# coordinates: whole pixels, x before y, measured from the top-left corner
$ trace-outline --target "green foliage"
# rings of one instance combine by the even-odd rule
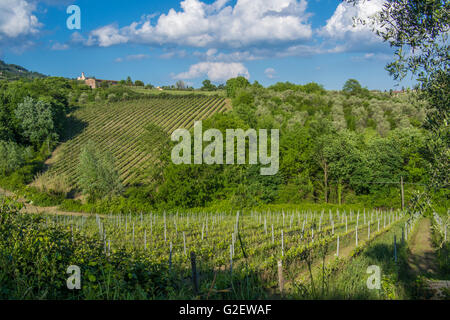
[[[354,79],[351,79],[347,80],[343,87],[342,91],[346,94],[348,95],[365,96],[369,96],[369,92],[368,89],[362,87],[360,83],[356,80]]]
[[[213,84],[212,84],[210,80],[207,79],[203,81],[202,84],[203,85],[201,89],[203,91],[213,91],[217,90],[217,87]]]
[[[226,89],[227,97],[232,98],[234,98],[237,94],[239,90],[244,89],[250,86],[250,82],[244,77],[240,76],[239,77],[230,79],[226,82]]]
[[[429,141],[428,150],[429,154],[433,154],[429,176],[433,177],[428,182],[426,192],[419,197],[421,203],[413,205],[423,207],[433,198],[433,194],[448,187],[450,167],[448,159],[450,152],[450,138],[448,120],[450,88],[449,81],[449,45],[448,41],[450,16],[450,5],[447,1],[435,0],[414,0],[408,1],[392,0],[385,3],[380,13],[370,19],[374,31],[385,41],[396,49],[396,59],[385,67],[395,79],[403,79],[409,74],[415,76],[422,89],[419,93],[420,98],[429,103],[427,107],[427,118],[424,126],[430,131],[432,137]],[[347,0],[354,3],[359,0]],[[379,28],[380,23],[384,28]]]
[[[299,85],[289,82],[279,82],[274,85],[270,86],[268,89],[278,92],[282,92],[290,90],[293,91],[301,91],[307,93],[312,93],[323,94],[326,92],[322,85],[313,82],[305,85]]]
[[[20,103],[15,111],[15,115],[17,119],[21,119],[21,127],[23,131],[23,136],[30,141],[33,145],[38,146],[45,141],[56,141],[58,138],[55,128],[51,106],[50,104],[43,101],[35,101],[30,97],[24,99],[23,103]]]
[[[35,140],[48,139],[55,141],[56,135],[62,132],[65,122],[65,115],[67,114],[69,105],[68,96],[71,89],[70,81],[60,78],[46,78],[28,81],[0,82],[0,101],[2,106],[0,109],[0,139],[16,141],[21,144],[29,145],[34,144],[35,149],[38,149],[44,141],[37,141]],[[22,119],[16,116],[25,116],[26,123],[25,128],[22,125]],[[41,129],[32,121],[39,121],[43,128]],[[15,113],[21,104],[19,114]],[[39,114],[33,114],[33,112],[39,112]],[[32,136],[33,142],[29,141]]]
[[[45,75],[35,72],[31,72],[24,68],[20,66],[12,64],[8,64],[1,60],[0,61],[0,80],[4,80],[4,79],[9,81],[22,79],[26,79],[45,78]]]
[[[111,153],[107,152],[103,152],[98,149],[94,143],[88,142],[81,152],[79,162],[79,183],[84,194],[88,195],[92,199],[96,199],[119,194],[122,192],[122,185],[120,181],[119,175],[115,167],[115,161]]]
[[[407,183],[406,196],[430,179],[428,167],[436,153],[426,151],[430,139],[420,127],[424,121],[426,104],[419,101],[414,93],[395,96],[379,92],[372,92],[368,95],[326,91],[318,84],[297,85],[290,83],[279,83],[267,89],[257,84],[250,85],[243,77],[229,80],[226,87],[233,92],[233,110],[224,114],[218,114],[203,122],[204,129],[217,128],[224,133],[229,128],[280,129],[280,171],[275,177],[261,177],[258,173],[260,166],[239,166],[173,165],[170,160],[171,145],[167,133],[180,126],[191,127],[193,116],[204,119],[225,109],[225,100],[209,96],[161,94],[155,97],[121,85],[93,90],[79,83],[58,79],[47,79],[35,84],[5,85],[0,92],[0,96],[7,102],[0,116],[9,126],[0,127],[0,134],[9,138],[4,140],[24,140],[20,122],[7,120],[15,111],[14,102],[22,103],[28,91],[34,99],[60,110],[83,103],[67,121],[55,121],[55,126],[63,124],[70,126],[62,138],[70,140],[61,149],[62,155],[50,169],[50,174],[66,174],[72,189],[79,188],[78,157],[86,140],[95,140],[101,150],[110,150],[117,161],[117,170],[124,185],[143,189],[139,196],[112,196],[109,205],[107,200],[86,204],[68,201],[64,206],[84,210],[88,209],[114,211],[129,208],[161,208],[210,206],[223,203],[232,208],[255,207],[272,203],[303,203],[307,201],[347,204],[362,202],[371,205],[389,206],[398,204],[398,183],[401,175]],[[29,183],[32,169],[27,173],[9,174],[11,184]],[[41,86],[47,86],[52,94],[41,92]],[[136,100],[131,106],[121,101],[130,99]],[[87,157],[86,161],[93,168],[94,160]],[[103,194],[108,192],[101,188],[96,188]],[[104,197],[95,194],[91,199]],[[104,103],[108,98],[115,103]],[[443,145],[435,141],[436,148]],[[92,174],[96,169],[86,170]]]
[[[86,236],[72,231],[62,225],[48,224],[44,217],[35,215],[19,215],[20,206],[8,201],[0,205],[0,299],[67,299],[71,300],[86,299],[126,299],[132,297],[136,299],[153,299],[181,297],[178,286],[165,264],[147,260],[141,254],[131,253],[122,249],[114,250],[106,259],[104,245],[94,234]],[[68,290],[66,285],[68,276],[67,270],[70,265],[75,265],[80,268],[82,281],[81,290]]]
[[[176,83],[175,87],[179,90],[183,90],[186,89],[186,85],[185,85],[184,81],[180,80],[179,79]]]
[[[19,168],[30,158],[32,154],[31,150],[21,147],[17,144],[13,142],[9,142],[0,140],[0,174],[6,175],[14,171]]]

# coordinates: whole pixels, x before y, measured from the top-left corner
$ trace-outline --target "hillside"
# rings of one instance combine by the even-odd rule
[[[8,80],[31,79],[42,78],[46,77],[45,75],[35,72],[28,71],[27,69],[17,65],[12,64],[8,64],[1,60],[0,61],[0,80]]]
[[[52,158],[47,162],[51,168],[43,177],[59,177],[63,176],[67,178],[71,187],[77,186],[77,171],[80,151],[88,141],[92,141],[101,149],[111,151],[115,158],[120,177],[125,186],[140,183],[145,179],[144,171],[153,163],[152,155],[145,142],[146,127],[151,124],[155,125],[162,129],[169,134],[178,128],[189,128],[193,126],[194,120],[206,119],[215,113],[225,111],[227,107],[226,100],[222,98],[201,96],[192,96],[190,97],[150,97],[135,101],[98,104],[99,105],[80,108],[71,115],[74,123],[73,128],[79,127],[80,133],[68,132],[69,136],[75,136],[61,145],[54,153]]]

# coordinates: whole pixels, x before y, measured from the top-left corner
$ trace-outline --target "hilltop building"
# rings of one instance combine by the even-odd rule
[[[105,80],[93,78],[86,78],[85,74],[86,73],[82,72],[81,77],[78,77],[77,80],[82,81],[84,81],[86,85],[87,85],[93,89],[99,88],[101,84],[105,82],[110,84],[111,85],[116,85],[120,82],[113,80]]]

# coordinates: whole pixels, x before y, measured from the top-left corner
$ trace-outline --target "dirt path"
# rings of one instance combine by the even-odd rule
[[[424,281],[423,294],[424,298],[433,299],[445,299],[443,292],[443,290],[450,290],[450,281],[436,280],[430,280],[437,277],[439,272],[439,268],[436,259],[435,251],[432,245],[431,236],[431,221],[427,218],[423,218],[419,223],[418,228],[410,242],[410,248],[411,252],[408,258],[408,264],[411,271],[416,277],[422,277],[429,278]]]
[[[416,276],[424,276],[431,277],[435,276],[438,272],[438,266],[436,260],[434,248],[433,249],[431,238],[431,224],[429,218],[423,218],[419,223],[418,228],[416,232],[413,236],[410,243],[411,253],[408,259],[409,266]]]

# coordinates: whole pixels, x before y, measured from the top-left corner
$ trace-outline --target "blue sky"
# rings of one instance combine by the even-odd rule
[[[313,81],[322,84],[328,89],[341,89],[346,79],[355,78],[370,89],[395,89],[396,84],[383,68],[393,58],[393,51],[388,44],[382,43],[368,26],[353,25],[353,17],[366,19],[376,13],[382,6],[384,0],[371,0],[352,6],[337,0],[187,0],[183,1],[101,0],[0,0],[0,59],[49,75],[75,78],[83,72],[101,79],[118,80],[131,76],[133,80],[139,80],[156,85],[169,85],[181,80],[198,88],[206,77],[217,83],[224,83],[228,78],[241,75],[267,86],[282,80],[303,84]],[[69,30],[65,24],[69,16],[66,12],[68,6],[75,4],[81,9],[81,30]],[[399,86],[412,86],[412,81],[404,81]]]

